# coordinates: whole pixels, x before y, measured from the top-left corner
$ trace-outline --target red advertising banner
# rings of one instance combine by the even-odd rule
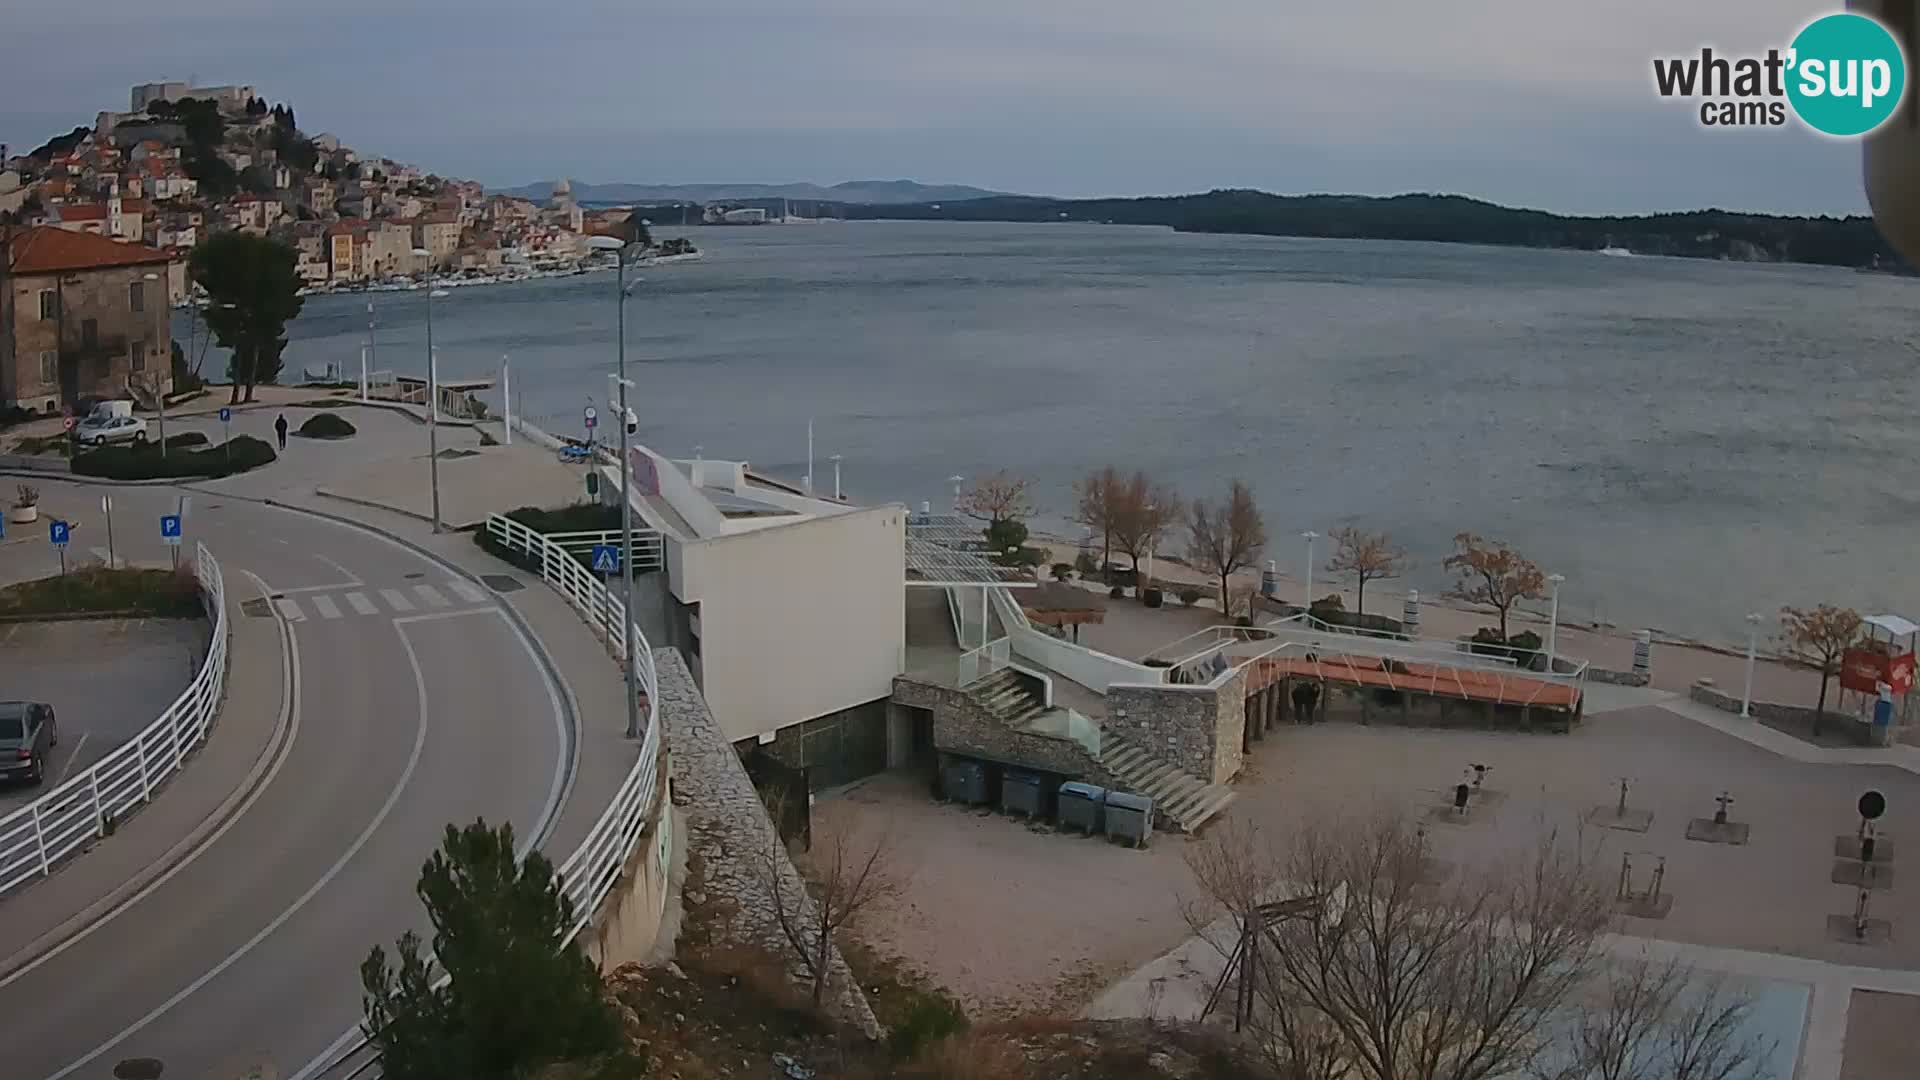
[[[1866,693],[1875,693],[1879,682],[1890,682],[1889,671],[1890,656],[1876,650],[1854,647],[1843,654],[1839,675],[1840,684],[1845,689]],[[1909,657],[1908,672],[1911,686],[1911,658]]]

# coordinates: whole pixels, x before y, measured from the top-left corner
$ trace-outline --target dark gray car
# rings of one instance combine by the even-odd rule
[[[38,785],[44,780],[47,758],[51,749],[58,741],[57,721],[53,707],[43,703],[15,701],[0,701],[0,777],[12,780],[23,780],[30,785]]]

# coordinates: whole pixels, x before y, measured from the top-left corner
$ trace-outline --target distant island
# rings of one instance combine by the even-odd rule
[[[787,200],[806,203],[853,204],[871,206],[960,201],[1010,196],[1006,193],[962,185],[928,185],[902,179],[896,180],[855,180],[827,186],[805,183],[771,184],[685,184],[589,183],[567,180],[574,199],[583,205],[609,205],[730,202],[749,200]],[[543,201],[554,188],[556,181],[542,181],[496,192],[501,195]]]
[[[930,199],[908,204],[831,206],[832,213],[848,219],[940,220],[1030,222],[1068,221],[1167,226],[1183,232],[1416,241],[1589,250],[1624,249],[1637,254],[1759,262],[1796,262],[1892,272],[1910,272],[1881,237],[1870,217],[1795,217],[1730,212],[1717,209],[1632,216],[1585,217],[1511,208],[1461,196],[1416,194],[1382,197],[1347,195],[1281,196],[1253,190],[1216,190],[1203,194],[1163,197],[1064,200],[1024,196],[995,196],[964,200]]]

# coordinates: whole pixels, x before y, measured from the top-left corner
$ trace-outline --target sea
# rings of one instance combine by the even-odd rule
[[[1920,430],[1915,423],[1915,369],[1920,366],[1920,280],[1834,269],[1454,245],[1202,235],[1133,226],[851,222],[680,230],[706,253],[695,263],[646,269],[626,308],[627,363],[641,439],[669,455],[741,459],[790,480],[805,474],[811,422],[816,490],[830,490],[836,454],[843,488],[854,501],[952,504],[952,478],[1005,469],[1033,480],[1040,527],[1071,538],[1072,482],[1102,465],[1145,470],[1186,497],[1218,497],[1236,477],[1256,491],[1280,572],[1299,577],[1307,559],[1302,533],[1352,525],[1389,532],[1415,562],[1406,578],[1369,592],[1443,588],[1442,560],[1463,530],[1505,542],[1562,576],[1562,617],[1709,640],[1744,642],[1744,614],[1826,602],[1920,617],[1920,580],[1907,569],[1920,525]],[[596,406],[608,433],[617,305],[611,271],[575,277],[452,290],[431,312],[442,378],[495,377],[510,356],[517,409],[559,434],[583,434],[584,408]],[[425,371],[427,298],[418,292],[311,297],[290,330],[287,375],[331,366],[356,379],[373,303],[374,369]]]

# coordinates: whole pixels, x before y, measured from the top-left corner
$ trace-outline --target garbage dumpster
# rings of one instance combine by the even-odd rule
[[[1081,782],[1068,782],[1062,784],[1058,790],[1058,824],[1061,829],[1078,828],[1090,835],[1098,832],[1101,826],[1105,788]]]
[[[1042,816],[1044,800],[1042,778],[1038,773],[1026,770],[1009,768],[1005,770],[1002,779],[1000,804],[1003,811],[1010,813],[1017,813],[1036,819]]]
[[[946,799],[970,805],[979,805],[993,802],[989,790],[989,778],[986,765],[982,762],[965,759],[953,759],[947,764],[943,776],[943,788]]]
[[[1146,846],[1151,835],[1153,820],[1153,800],[1147,796],[1117,791],[1108,791],[1104,799],[1106,831],[1110,838],[1130,841],[1135,848]]]

